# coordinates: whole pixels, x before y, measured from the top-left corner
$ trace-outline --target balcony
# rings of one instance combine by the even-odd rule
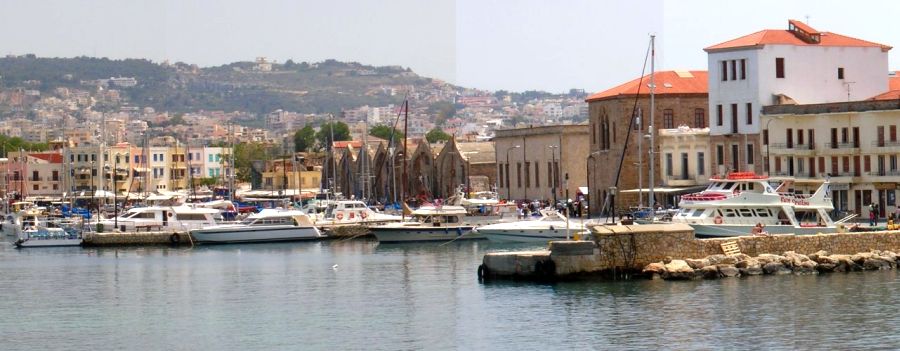
[[[885,177],[895,177],[900,176],[900,170],[880,170],[882,171],[878,171],[868,172],[867,174],[868,176]]]
[[[789,146],[785,143],[772,143],[767,146],[772,152],[774,154],[797,155],[811,155],[815,153],[816,143],[797,144],[793,144]]]
[[[900,152],[900,141],[891,141],[883,140],[881,141],[873,141],[871,144],[872,147],[878,149],[878,152],[889,152],[893,153]]]

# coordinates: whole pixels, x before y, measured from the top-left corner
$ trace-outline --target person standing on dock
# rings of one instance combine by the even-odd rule
[[[873,227],[877,225],[876,208],[874,203],[870,203],[869,208],[869,216],[870,222],[869,220],[869,225]]]

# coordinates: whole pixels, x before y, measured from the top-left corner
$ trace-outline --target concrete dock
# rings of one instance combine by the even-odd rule
[[[609,277],[627,277],[633,274],[639,274],[648,264],[676,259],[681,260],[723,254],[722,243],[734,242],[742,254],[753,256],[768,254],[780,254],[791,251],[801,254],[808,255],[821,251],[849,255],[876,250],[900,251],[900,231],[893,231],[800,235],[745,236],[731,238],[703,239],[695,238],[692,227],[684,224],[666,224],[662,225],[598,225],[590,227],[593,237],[592,241],[555,241],[550,243],[548,250],[515,252],[489,253],[484,256],[483,263],[478,269],[479,277],[485,279],[564,280],[590,275]]]

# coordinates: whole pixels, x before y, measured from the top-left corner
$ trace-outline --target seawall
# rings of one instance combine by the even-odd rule
[[[662,225],[597,225],[591,227],[593,241],[551,242],[548,251],[490,253],[486,254],[479,272],[486,278],[501,277],[544,280],[549,279],[559,279],[588,274],[615,274],[641,271],[643,267],[651,263],[675,259],[700,258],[723,253],[721,244],[735,241],[741,253],[751,256],[766,254],[780,254],[791,251],[807,255],[823,250],[833,254],[853,254],[875,250],[900,251],[900,231],[799,235],[750,236],[718,239],[699,239],[694,237],[694,231],[690,226],[682,224],[666,224]]]

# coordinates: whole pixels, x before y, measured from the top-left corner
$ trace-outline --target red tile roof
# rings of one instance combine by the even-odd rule
[[[339,149],[348,147],[348,145],[353,147],[353,148],[357,149],[361,148],[362,144],[362,141],[356,140],[352,140],[354,141],[337,141],[333,142],[333,147]]]
[[[789,24],[807,33],[820,35],[820,42],[816,43],[804,41],[789,30],[779,30],[773,29],[763,30],[705,48],[704,50],[708,52],[731,49],[769,45],[821,46],[864,47],[879,47],[884,51],[889,51],[892,47],[887,45],[871,42],[835,33],[827,32],[820,32],[799,21],[794,20],[790,20]]]
[[[900,71],[895,71],[894,74],[889,77],[889,88],[887,92],[877,95],[869,100],[900,100]]]
[[[654,79],[657,88],[655,91],[655,95],[678,94],[708,94],[708,71],[662,71],[660,72],[655,72]],[[607,90],[590,95],[586,100],[588,102],[618,98],[623,97],[634,97],[637,93],[640,86],[640,95],[645,96],[649,96],[649,75],[628,82]]]
[[[47,161],[50,163],[62,163],[62,155],[58,153],[29,153],[28,155],[32,157]]]

